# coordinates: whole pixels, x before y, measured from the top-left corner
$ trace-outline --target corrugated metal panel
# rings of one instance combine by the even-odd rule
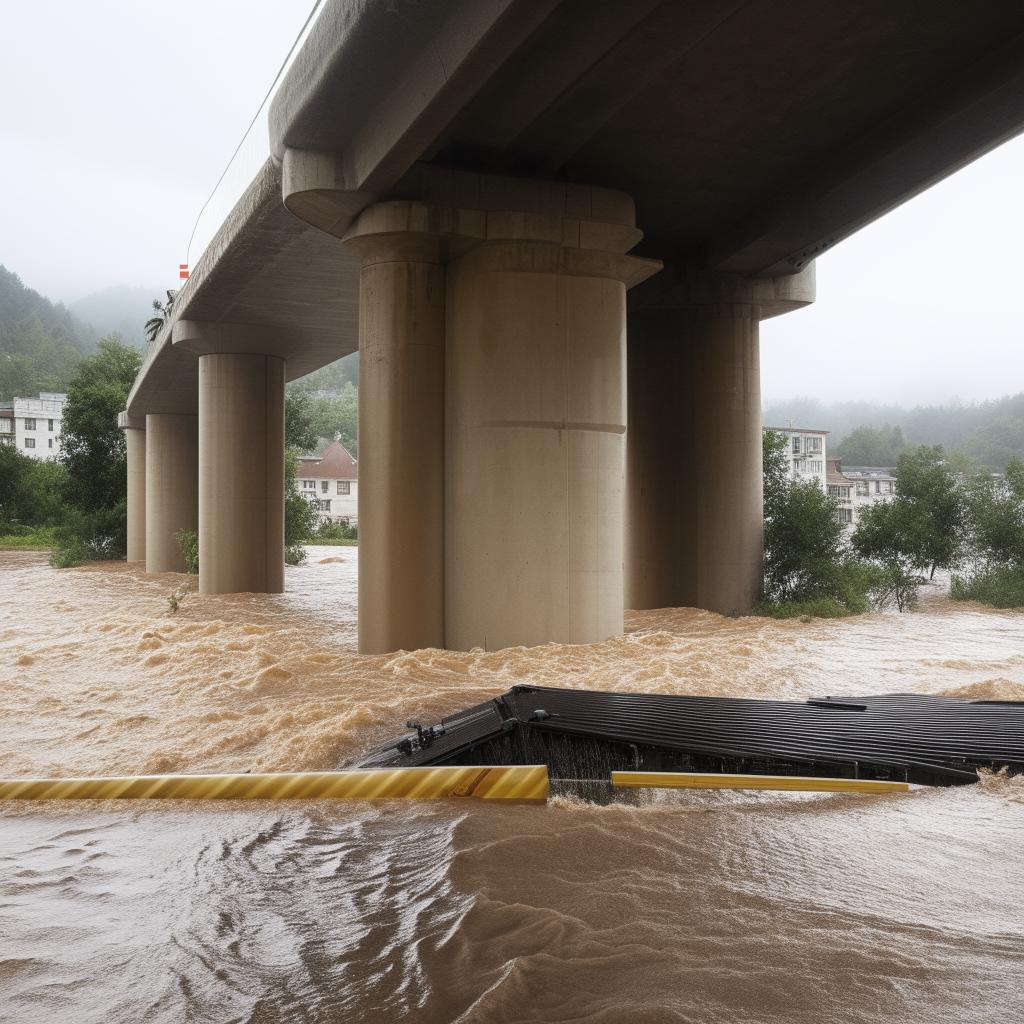
[[[691,696],[617,693],[519,685],[499,698],[442,721],[442,732],[424,746],[416,734],[408,734],[365,759],[363,764],[435,764],[486,751],[485,763],[518,763],[516,758],[546,759],[557,775],[555,762],[590,765],[586,777],[607,779],[612,768],[740,771],[757,774],[824,775],[835,777],[888,778],[932,784],[975,782],[978,767],[1006,768],[1024,773],[1024,702],[977,702],[918,694],[825,698],[804,703]],[[587,749],[586,759],[566,754],[573,745]],[[610,752],[607,758],[593,755],[602,745]]]

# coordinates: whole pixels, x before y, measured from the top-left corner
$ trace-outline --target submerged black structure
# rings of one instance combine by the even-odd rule
[[[689,771],[895,780],[928,785],[956,785],[976,782],[978,768],[1024,772],[1024,702],[977,701],[913,694],[813,699],[806,702],[603,692],[520,685],[501,696],[448,717],[431,726],[408,722],[409,731],[349,767],[393,767],[452,764],[548,764],[553,779],[606,783],[612,770]]]

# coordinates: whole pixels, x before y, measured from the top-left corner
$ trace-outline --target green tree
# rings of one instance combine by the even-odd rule
[[[63,516],[67,479],[66,469],[56,461],[36,460],[24,455],[11,445],[0,445],[0,523],[24,526],[53,526],[58,524]]]
[[[1024,462],[1011,456],[1003,476],[983,474],[975,478],[967,488],[970,560],[968,573],[952,577],[951,596],[959,600],[977,600],[995,607],[1008,608],[1024,608]]]
[[[64,409],[60,460],[67,472],[67,498],[64,523],[60,532],[61,548],[54,559],[61,564],[70,564],[85,557],[124,557],[126,541],[126,456],[123,432],[117,427],[117,414],[126,407],[128,394],[141,363],[140,353],[113,337],[101,340],[98,353],[80,364],[68,388],[68,401]]]
[[[285,399],[285,446],[301,452],[312,451],[317,446],[318,436],[314,429],[312,411],[312,399],[307,391],[289,391]]]
[[[31,465],[25,481],[23,496],[26,508],[24,521],[35,526],[57,526],[63,520],[68,486],[68,475],[64,466],[55,460],[29,460]]]
[[[153,300],[152,307],[155,314],[144,324],[144,334],[149,342],[155,341],[164,325],[171,318],[176,291],[168,289],[166,293],[166,299],[163,303],[159,299]]]
[[[331,440],[338,439],[354,455],[358,455],[358,389],[352,383],[346,383],[336,395],[317,395],[312,399],[310,409],[313,428],[317,436]]]
[[[905,451],[898,460],[895,473],[897,480],[897,497],[893,503],[899,507],[899,518],[903,525],[903,540],[908,546],[906,554],[911,557],[915,568],[929,570],[929,576],[933,578],[936,568],[952,569],[963,557],[967,528],[967,508],[964,494],[945,457],[942,446],[921,446]]]
[[[848,562],[843,546],[843,529],[838,520],[838,503],[827,495],[814,480],[791,480],[786,469],[787,442],[784,435],[770,431],[765,434],[763,450],[764,506],[764,563],[763,596],[770,607],[794,603],[825,602],[842,611],[864,610],[865,597],[855,578],[855,569]]]
[[[1009,460],[1004,476],[984,474],[974,479],[968,487],[967,502],[969,513],[971,550],[976,560],[994,566],[1003,566],[1024,571],[1024,462],[1016,458]]]
[[[873,587],[875,602],[880,606],[895,604],[900,612],[914,607],[919,586],[925,582],[919,571],[918,539],[920,523],[912,508],[897,500],[869,506],[861,511],[851,542],[855,553],[877,565],[881,572]]]
[[[887,467],[894,466],[906,446],[906,442],[901,427],[887,424],[881,427],[861,426],[854,430],[840,443],[839,450],[845,464],[864,466],[874,466]]]
[[[299,492],[297,480],[297,452],[289,447],[285,454],[285,508],[284,512],[285,560],[288,564],[299,564],[306,558],[302,542],[312,537],[316,531],[318,520],[317,508]]]
[[[33,460],[19,452],[13,445],[0,444],[0,524],[26,524],[26,484]]]

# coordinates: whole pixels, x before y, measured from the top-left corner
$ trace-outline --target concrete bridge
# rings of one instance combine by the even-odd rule
[[[601,639],[622,631],[624,607],[697,606],[727,613],[747,611],[758,592],[762,549],[759,321],[814,301],[814,256],[1024,128],[1024,8],[1018,0],[870,0],[828,5],[810,0],[329,0],[270,109],[270,157],[219,231],[175,302],[174,316],[150,350],[123,415],[129,458],[129,556],[154,572],[182,568],[174,533],[199,528],[203,593],[283,589],[283,384],[360,349],[360,649],[367,652],[435,646],[458,649]]]

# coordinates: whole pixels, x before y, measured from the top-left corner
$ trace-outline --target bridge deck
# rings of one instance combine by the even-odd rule
[[[712,697],[616,693],[517,685],[504,695],[451,716],[430,727],[411,725],[409,731],[359,760],[358,767],[458,764],[548,764],[553,778],[607,782],[613,770],[713,772],[892,780],[929,785],[950,785],[976,782],[978,768],[1024,773],[1024,702],[969,701],[953,698],[913,694],[814,699],[804,703]]]

